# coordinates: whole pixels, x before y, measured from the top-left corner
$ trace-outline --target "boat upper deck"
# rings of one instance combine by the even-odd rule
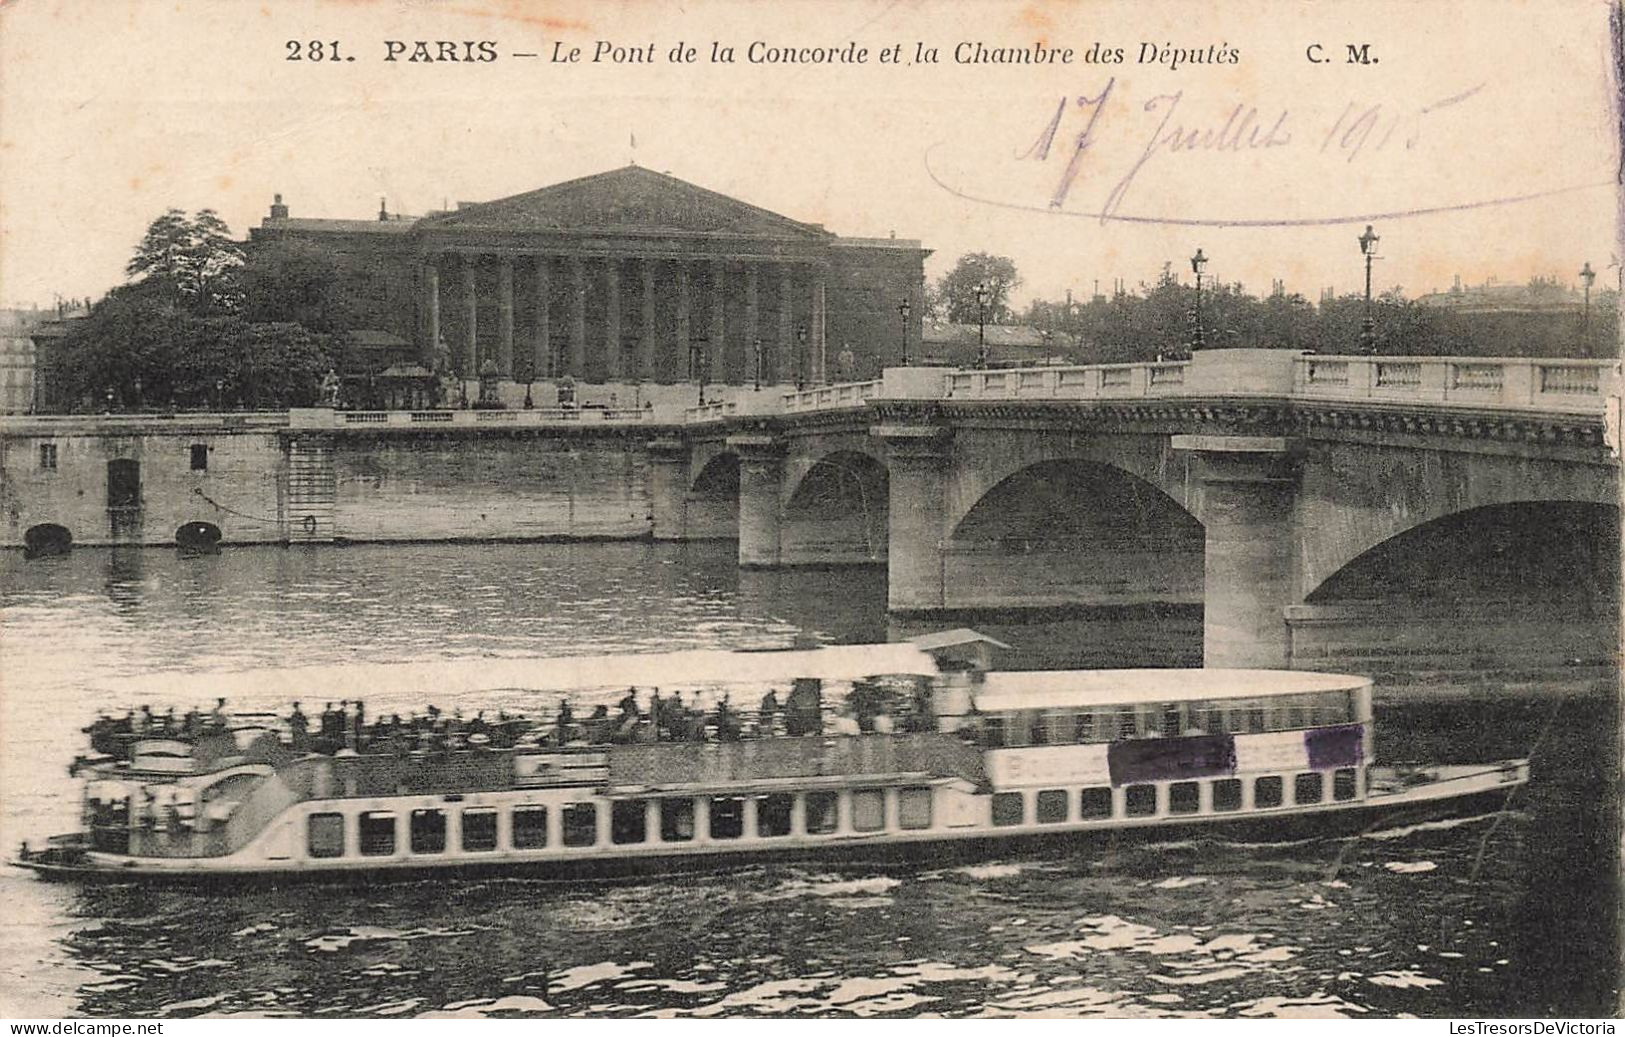
[[[1371,686],[1370,680],[1360,676],[1311,672],[1240,669],[1141,669],[1133,670],[999,671],[987,672],[974,698],[977,709],[983,712],[1062,709],[1275,697],[1361,691]]]

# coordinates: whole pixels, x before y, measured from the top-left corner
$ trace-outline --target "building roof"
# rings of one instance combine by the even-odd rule
[[[978,324],[926,321],[922,327],[922,342],[926,344],[956,345],[977,344],[982,330]],[[985,338],[989,346],[1044,348],[1043,334],[1039,329],[1026,325],[1007,325],[987,324],[985,328]]]
[[[426,229],[461,229],[672,234],[713,234],[805,240],[830,240],[835,236],[818,225],[803,223],[664,174],[635,165],[628,166],[484,203],[460,205],[457,210],[428,217],[419,222]]]
[[[1418,305],[1468,312],[1542,313],[1578,311],[1584,306],[1584,298],[1581,292],[1571,287],[1544,280],[1528,283],[1499,283],[1492,279],[1480,285],[1463,285],[1458,277],[1450,290],[1423,295],[1416,300]]]
[[[414,218],[392,218],[388,220],[293,218],[266,217],[262,221],[261,228],[297,231],[314,231],[332,233],[355,233],[393,235],[405,234],[413,229],[421,220]]]
[[[909,642],[926,651],[955,647],[967,644],[985,643],[1001,649],[1009,649],[1010,646],[996,639],[969,628],[957,628],[908,638]]]
[[[351,343],[357,347],[370,349],[401,348],[409,345],[406,339],[392,332],[374,329],[358,329],[349,332]]]
[[[1358,689],[1370,685],[1369,679],[1357,676],[1299,671],[1228,669],[1138,669],[1128,670],[1046,671],[996,671],[987,673],[975,700],[977,708],[985,712],[1016,710],[1061,709],[1095,706],[1261,697]]]

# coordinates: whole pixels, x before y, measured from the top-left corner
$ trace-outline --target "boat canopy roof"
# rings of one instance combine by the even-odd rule
[[[1370,685],[1369,679],[1357,676],[1298,671],[1229,669],[1138,669],[1130,670],[1000,671],[986,673],[983,686],[975,695],[976,708],[984,712],[1075,708],[1085,706],[1128,705],[1153,702],[1202,701],[1356,690]]]
[[[253,695],[317,701],[363,698],[373,694],[414,695],[429,701],[463,693],[512,689],[558,692],[599,689],[706,686],[733,684],[786,685],[797,677],[847,682],[877,676],[934,675],[939,671],[931,655],[911,643],[829,646],[808,650],[762,651],[689,650],[676,652],[558,657],[502,657],[444,661],[308,666],[219,673],[155,673],[120,681],[113,689],[128,694],[197,700],[252,691]]]

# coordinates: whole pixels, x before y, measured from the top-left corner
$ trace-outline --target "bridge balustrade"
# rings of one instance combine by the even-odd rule
[[[1618,362],[1609,360],[1517,358],[1304,356],[1297,359],[1292,394],[1303,398],[1435,403],[1564,412],[1602,413],[1612,380],[1618,376]]]

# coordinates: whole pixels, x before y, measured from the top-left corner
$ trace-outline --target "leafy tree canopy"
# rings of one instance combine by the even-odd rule
[[[1013,312],[1009,305],[1011,292],[1022,283],[1013,261],[1007,257],[978,252],[962,255],[953,269],[939,280],[935,299],[931,300],[936,310],[951,323],[977,324],[984,312],[978,298],[978,286],[986,287],[987,299],[985,318],[989,324],[1009,323]]]

